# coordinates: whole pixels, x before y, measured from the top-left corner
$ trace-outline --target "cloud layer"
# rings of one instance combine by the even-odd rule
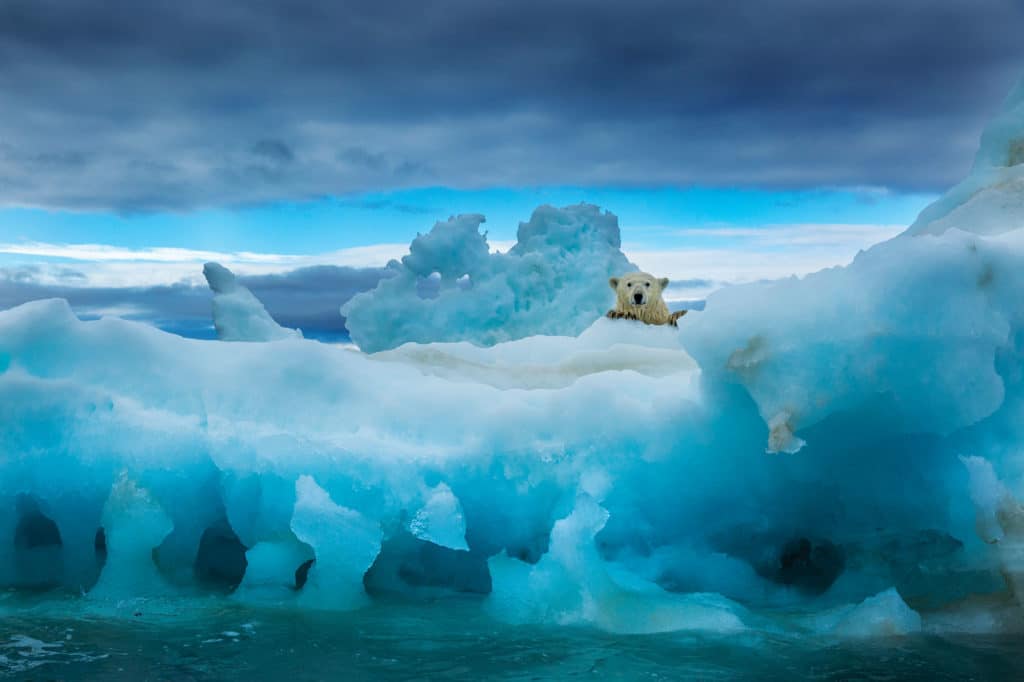
[[[0,267],[0,310],[32,300],[55,297],[66,298],[81,317],[111,315],[144,321],[176,333],[212,339],[211,295],[201,275],[203,260],[220,260],[239,273],[239,281],[256,295],[279,324],[302,329],[306,337],[334,340],[347,338],[344,319],[338,309],[357,292],[373,289],[381,278],[395,274],[382,264],[407,253],[408,246],[385,244],[317,255],[292,256],[258,253],[236,254],[178,249],[129,249],[93,244],[76,245],[32,243],[21,245],[0,243],[0,257],[33,259]],[[649,242],[628,240],[623,245],[627,257],[642,269],[672,280],[665,297],[673,301],[698,301],[722,286],[810,273],[831,266],[848,263],[858,251],[900,233],[905,227],[893,225],[845,224],[793,224],[746,228],[731,226],[684,228],[645,227],[643,234],[657,237],[657,247]],[[513,242],[489,242],[492,250],[506,251]]]
[[[57,297],[67,299],[77,314],[85,318],[110,315],[143,321],[182,335],[209,338],[214,336],[211,314],[211,294],[207,286],[183,282],[174,284],[136,287],[80,286],[89,278],[72,266],[62,266],[55,272],[53,268],[28,265],[0,268],[0,310],[32,300]],[[285,326],[302,329],[307,337],[329,340],[347,339],[347,333],[338,307],[356,293],[373,288],[386,272],[383,268],[355,268],[342,266],[322,265],[301,268],[281,273],[240,277],[239,281],[260,299],[277,322]]]
[[[1017,0],[884,0],[776,0],[772,2],[527,0],[497,4],[463,0],[336,3],[274,0],[259,3],[178,1],[11,0],[0,5],[0,204],[122,211],[174,210],[312,198],[371,190],[440,185],[457,187],[618,184],[698,184],[779,187],[880,185],[900,190],[940,190],[965,174],[983,122],[1024,67],[1023,10]]]

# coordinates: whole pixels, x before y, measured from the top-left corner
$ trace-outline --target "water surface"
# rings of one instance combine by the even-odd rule
[[[558,679],[699,680],[1024,680],[1024,642],[1019,638],[922,636],[855,642],[754,633],[738,635],[679,633],[622,636],[579,627],[515,626],[493,621],[474,601],[457,599],[417,604],[376,604],[360,611],[338,614],[255,608],[216,601],[192,600],[139,606],[139,610],[112,615],[82,609],[80,599],[22,607],[7,600],[0,614],[0,678],[30,680],[398,680],[553,680]]]

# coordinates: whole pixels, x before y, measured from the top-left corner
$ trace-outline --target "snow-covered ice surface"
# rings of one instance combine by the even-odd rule
[[[1024,118],[1019,89],[985,135],[972,178],[924,212],[915,229],[858,255],[851,264],[805,277],[722,289],[675,329],[600,318],[611,302],[606,275],[629,266],[619,251],[615,219],[590,206],[537,210],[510,254],[490,254],[476,217],[456,218],[415,241],[395,276],[346,306],[354,337],[370,354],[269,331],[259,301],[219,284],[218,324],[225,339],[277,339],[257,344],[189,340],[116,318],[82,323],[61,300],[39,301],[0,313],[0,585],[24,590],[62,587],[73,607],[114,616],[173,609],[174,600],[206,599],[256,609],[344,611],[400,601],[424,605],[453,594],[472,595],[488,618],[509,624],[580,625],[615,633],[703,632],[724,636],[812,636],[843,640],[939,633],[1024,632],[1024,246],[1015,176]],[[441,274],[435,290],[422,289],[433,271]]]

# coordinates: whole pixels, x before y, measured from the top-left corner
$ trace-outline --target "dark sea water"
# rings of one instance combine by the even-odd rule
[[[1017,638],[971,638],[926,636],[855,642],[762,634],[722,635],[683,633],[622,636],[579,627],[512,626],[493,621],[473,601],[449,600],[423,604],[376,604],[360,611],[340,614],[257,609],[220,602],[185,601],[113,615],[90,613],[74,600],[39,607],[13,608],[9,601],[0,612],[0,679],[35,680],[558,680],[562,679],[687,680],[1024,680],[1024,640]]]

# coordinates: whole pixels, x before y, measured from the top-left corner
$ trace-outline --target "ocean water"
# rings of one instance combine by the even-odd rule
[[[1024,640],[1018,638],[925,636],[844,642],[831,638],[781,636],[759,632],[729,635],[682,633],[622,636],[579,627],[513,626],[490,620],[477,600],[457,598],[424,603],[376,603],[359,611],[336,613],[254,608],[226,603],[224,599],[153,602],[116,616],[89,611],[78,598],[20,603],[20,597],[9,595],[0,604],[0,678],[24,680],[481,680],[558,680],[563,679],[680,680],[1024,680]]]

